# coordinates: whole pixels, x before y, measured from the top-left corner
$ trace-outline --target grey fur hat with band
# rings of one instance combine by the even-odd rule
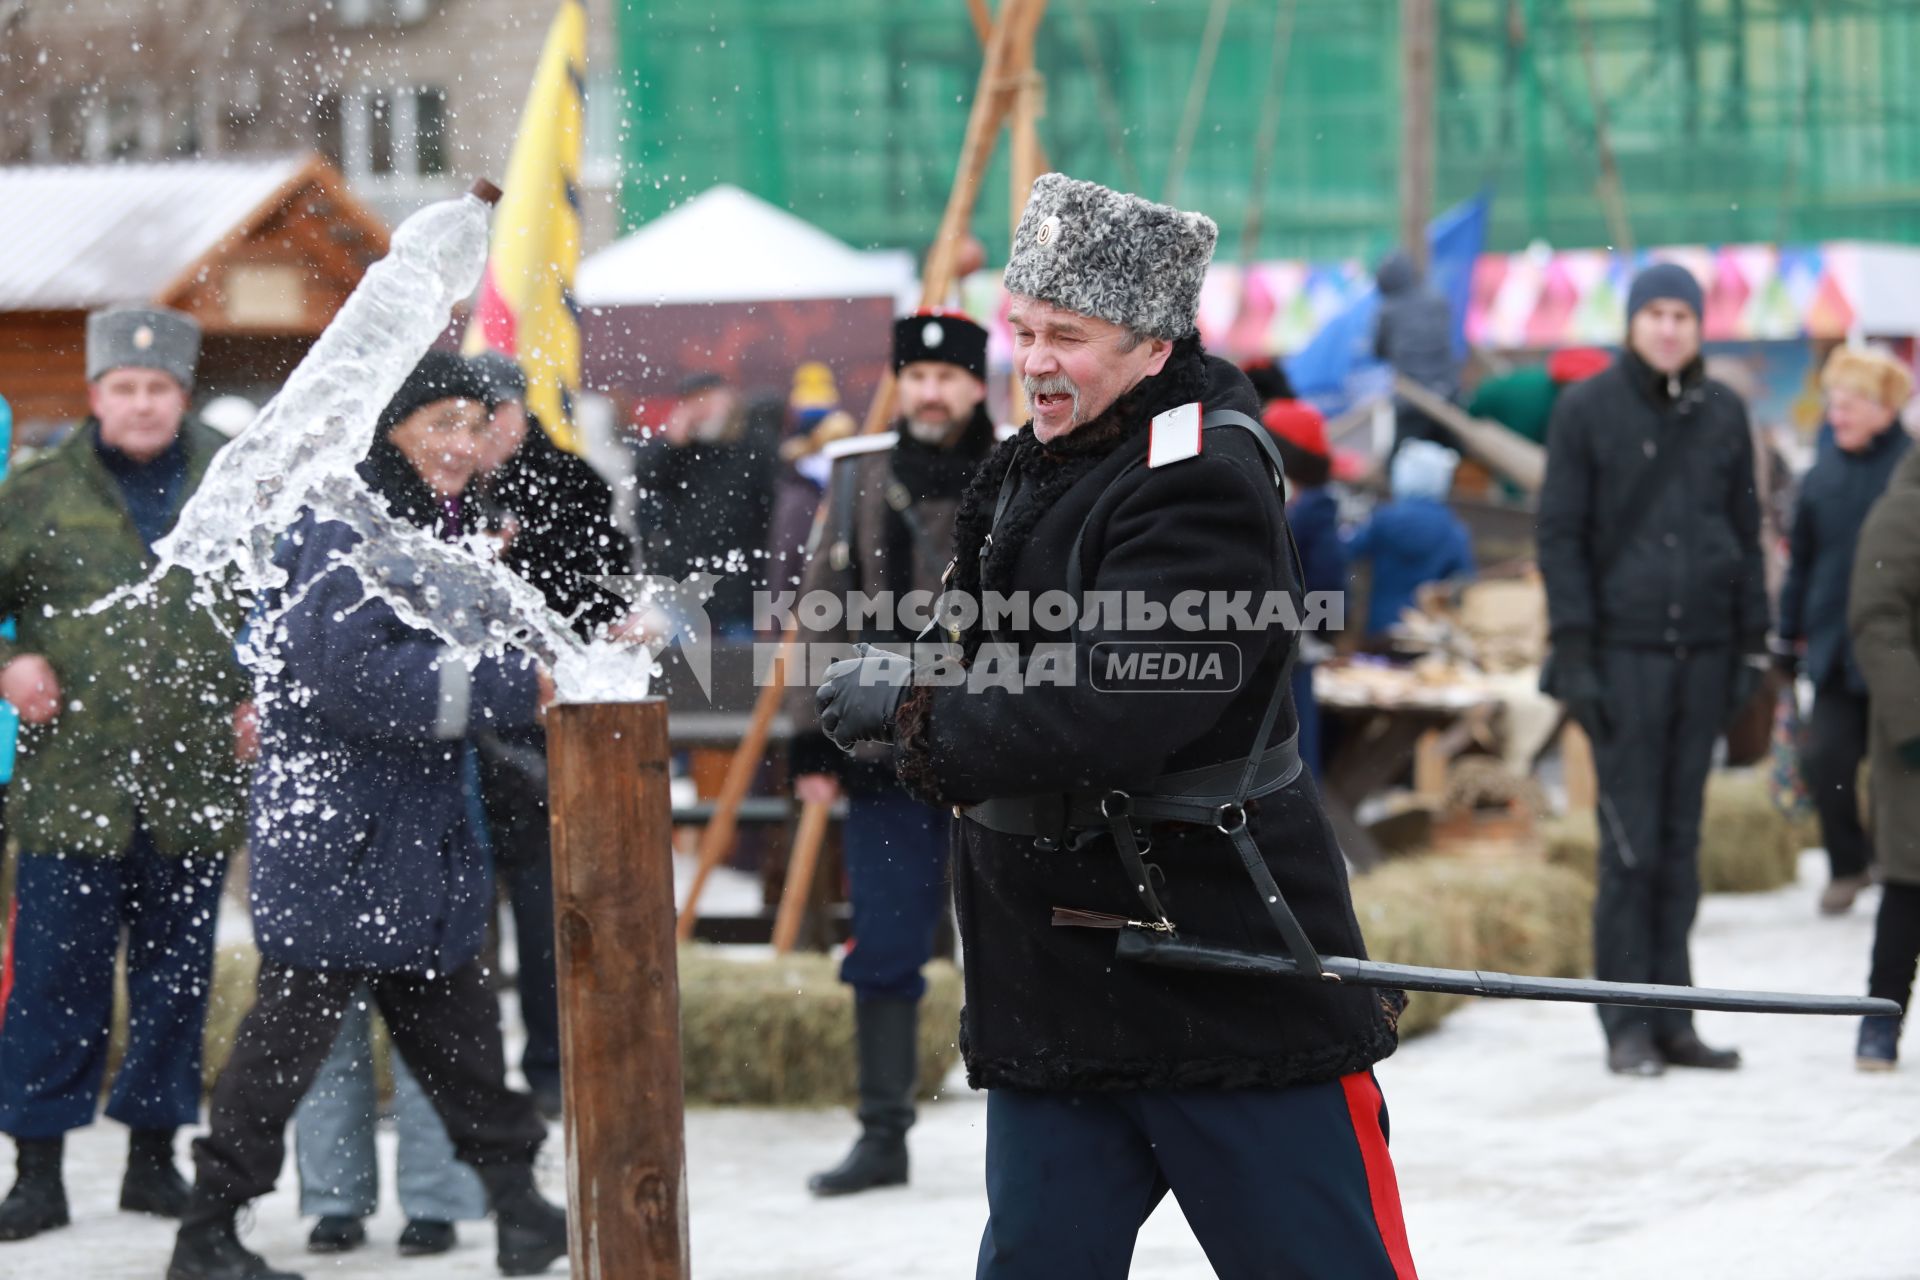
[[[1078,313],[1112,322],[1152,337],[1176,340],[1195,332],[1201,286],[1217,240],[1218,230],[1212,219],[1052,172],[1036,179],[1016,231],[1004,280],[1005,289]]]
[[[201,343],[201,328],[189,315],[166,308],[130,306],[94,312],[88,316],[86,330],[86,376],[90,383],[112,370],[123,368],[150,368],[171,375],[186,391],[192,391]]]

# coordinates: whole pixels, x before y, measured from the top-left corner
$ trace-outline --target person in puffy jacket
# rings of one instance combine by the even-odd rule
[[[1873,847],[1861,818],[1857,775],[1868,748],[1870,708],[1866,680],[1854,658],[1847,628],[1849,585],[1861,527],[1912,444],[1898,425],[1898,415],[1912,392],[1909,370],[1887,355],[1842,347],[1833,352],[1821,374],[1827,401],[1826,423],[1836,447],[1821,451],[1799,487],[1790,534],[1791,557],[1780,596],[1775,645],[1776,663],[1790,675],[1806,674],[1816,690],[1801,759],[1819,818],[1832,876],[1819,905],[1826,914],[1844,913],[1869,883]]]
[[[470,804],[476,772],[468,736],[478,727],[530,728],[552,693],[546,677],[521,659],[468,660],[407,623],[337,558],[362,536],[340,520],[309,512],[282,540],[279,560],[289,573],[286,593],[250,644],[272,660],[261,667],[262,757],[251,795],[252,919],[261,962],[256,1002],[243,1021],[211,1097],[209,1132],[194,1143],[197,1179],[174,1249],[168,1280],[284,1280],[237,1240],[235,1217],[248,1202],[272,1189],[283,1161],[286,1125],[332,1048],[350,1003],[365,989],[384,1016],[396,1047],[439,1113],[459,1159],[476,1168],[497,1221],[500,1268],[508,1274],[530,1274],[566,1253],[566,1217],[534,1188],[532,1165],[546,1132],[529,1095],[508,1088],[496,1000],[478,958],[492,899],[492,868]],[[398,518],[447,538],[459,535],[487,417],[485,385],[466,360],[430,352],[385,410],[361,475]]]
[[[1370,560],[1373,566],[1365,633],[1370,642],[1383,639],[1407,608],[1415,604],[1419,588],[1430,583],[1473,577],[1475,569],[1470,536],[1463,522],[1445,503],[1459,455],[1430,441],[1409,441],[1395,454],[1391,467],[1392,499],[1378,508],[1368,522],[1347,537],[1346,549],[1353,560]]]
[[[1454,319],[1449,301],[1431,287],[1410,256],[1397,250],[1382,261],[1375,274],[1379,300],[1374,333],[1374,354],[1400,376],[1451,402],[1459,394],[1459,362],[1454,349]],[[1412,404],[1396,397],[1395,452],[1408,440],[1423,439],[1453,448],[1456,442],[1451,431]]]

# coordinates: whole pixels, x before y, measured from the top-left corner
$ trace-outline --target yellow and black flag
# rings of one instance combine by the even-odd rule
[[[579,177],[585,125],[586,12],[583,0],[561,0],[525,105],[504,180],[504,194],[495,216],[490,258],[463,345],[468,355],[491,349],[514,356],[528,375],[528,406],[560,448],[578,452],[573,413],[581,376],[581,341],[578,305],[572,293],[582,243]]]

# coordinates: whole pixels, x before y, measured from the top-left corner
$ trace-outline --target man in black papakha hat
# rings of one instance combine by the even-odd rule
[[[895,778],[886,748],[871,745],[844,754],[818,729],[812,688],[798,681],[788,704],[796,726],[789,757],[800,800],[825,803],[847,797],[844,850],[853,911],[853,945],[842,962],[841,979],[855,989],[861,1136],[843,1163],[809,1180],[815,1195],[836,1195],[905,1182],[909,1173],[905,1133],[913,1121],[918,1011],[947,884],[946,814],[908,794]],[[995,441],[985,408],[987,331],[961,314],[927,312],[900,318],[894,325],[893,358],[901,410],[892,447],[839,460],[831,477],[822,531],[801,580],[801,599],[820,591],[847,603],[853,593],[891,593],[897,605],[915,591],[935,598],[953,551],[954,520],[966,486]],[[858,640],[895,648],[913,641],[916,629],[904,623],[897,608],[880,628],[856,629],[845,618],[834,628],[798,627],[811,673],[826,655]]]

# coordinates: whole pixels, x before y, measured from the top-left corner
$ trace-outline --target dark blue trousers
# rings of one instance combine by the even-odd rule
[[[561,1085],[553,879],[550,844],[543,842],[538,849],[525,849],[522,858],[500,864],[500,874],[506,885],[514,923],[518,962],[516,983],[526,1035],[521,1066],[530,1089],[558,1091]]]
[[[1170,1189],[1218,1276],[1225,1280],[1413,1280],[1414,1274],[1386,1143],[1386,1111],[1373,1075],[1366,1071],[1334,1082],[1277,1090],[1179,1091],[1102,1094],[1046,1094],[994,1089],[988,1102],[987,1175],[990,1215],[979,1250],[977,1280],[1121,1280],[1128,1275],[1138,1229]]]
[[[1298,750],[1306,769],[1317,780],[1321,778],[1323,761],[1321,755],[1321,715],[1314,688],[1314,663],[1300,662],[1296,666],[1290,679],[1298,723]]]
[[[125,927],[130,1024],[127,1047],[105,1113],[132,1128],[169,1129],[198,1122],[201,1086],[202,1040],[210,984],[217,912],[226,863],[224,855],[172,859],[158,853],[141,827],[126,853],[119,858],[25,852],[19,859],[15,891],[15,930],[9,942],[12,984],[0,1026],[0,1130],[17,1138],[48,1139],[93,1122],[107,1060],[116,956]]]
[[[841,965],[841,980],[854,988],[857,998],[918,1001],[925,992],[921,970],[931,956],[939,918],[947,900],[948,824],[946,815],[898,791],[850,794],[843,843],[852,910],[852,943]]]

